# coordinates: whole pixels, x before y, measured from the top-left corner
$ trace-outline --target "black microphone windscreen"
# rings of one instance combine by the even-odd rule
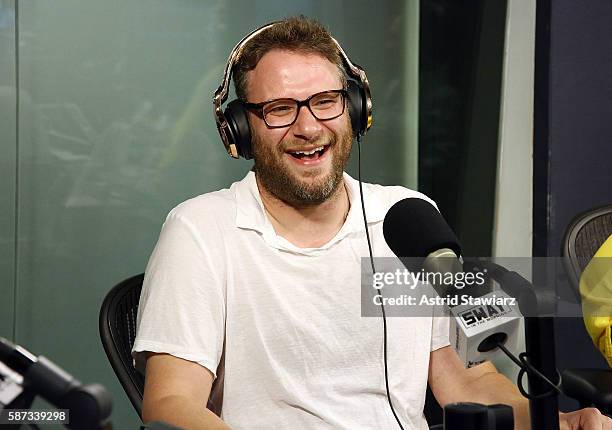
[[[418,198],[406,198],[395,203],[386,214],[383,225],[383,233],[387,244],[397,257],[426,257],[434,251],[445,248],[453,250],[458,257],[461,253],[458,239],[450,227],[435,207],[424,199]]]

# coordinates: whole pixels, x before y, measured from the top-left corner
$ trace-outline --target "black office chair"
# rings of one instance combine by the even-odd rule
[[[102,343],[112,367],[134,408],[140,417],[144,390],[144,376],[133,367],[132,362],[131,351],[136,335],[136,321],[140,294],[144,277],[143,273],[122,281],[107,294],[102,305],[99,318],[99,327]]]
[[[141,417],[144,388],[144,376],[134,368],[132,362],[131,351],[136,335],[136,321],[140,295],[145,274],[139,274],[123,281],[111,289],[105,298],[101,308],[99,320],[99,327],[102,343],[111,365],[134,408]],[[213,384],[209,401],[207,407],[219,416],[221,412],[224,372],[224,355],[222,355],[221,363],[217,371],[218,377]],[[433,430],[442,430],[442,411],[428,386],[424,413]],[[215,402],[212,398],[220,400]]]
[[[574,219],[567,228],[562,246],[563,263],[570,281],[578,298],[580,298],[579,287],[580,276],[599,248],[612,233],[612,205],[603,206],[581,214]],[[565,394],[579,401],[581,407],[587,407],[593,405],[608,414],[612,414],[612,369],[568,369],[563,372],[562,379],[562,389]]]
[[[564,236],[562,254],[565,268],[571,283],[575,291],[579,293],[579,281],[582,273],[596,252],[603,243],[612,233],[612,204],[607,206],[596,208],[581,214],[574,219],[569,225]]]

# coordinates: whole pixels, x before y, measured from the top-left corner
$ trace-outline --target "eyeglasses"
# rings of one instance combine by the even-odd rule
[[[298,100],[290,98],[283,98],[271,100],[259,103],[242,102],[246,108],[254,111],[257,115],[261,117],[269,128],[279,128],[291,126],[297,119],[301,106],[307,106],[309,110],[316,119],[324,121],[336,118],[343,114],[345,109],[345,100],[347,92],[343,89],[320,92],[312,95],[304,100]]]

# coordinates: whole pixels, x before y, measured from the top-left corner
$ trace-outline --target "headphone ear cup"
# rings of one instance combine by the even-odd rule
[[[252,159],[251,142],[251,136],[247,113],[247,111],[239,100],[234,100],[229,103],[224,111],[224,115],[228,123],[229,127],[228,137],[231,143],[235,144],[239,156],[248,159]]]
[[[353,137],[355,138],[359,135],[363,135],[367,129],[366,106],[366,101],[365,92],[361,86],[355,81],[349,80],[347,84],[348,102],[349,113],[353,132]]]

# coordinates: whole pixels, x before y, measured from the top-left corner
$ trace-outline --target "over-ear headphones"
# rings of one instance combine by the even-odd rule
[[[225,68],[222,83],[215,92],[213,98],[214,118],[223,143],[229,155],[235,158],[242,157],[246,159],[252,159],[251,134],[247,115],[247,111],[240,100],[232,100],[223,111],[222,104],[227,100],[232,71],[236,62],[240,57],[244,46],[252,39],[262,32],[278,23],[274,22],[257,29],[246,36],[233,48]],[[364,70],[350,60],[338,42],[332,37],[344,64],[344,68],[349,78],[347,85],[348,108],[354,137],[363,136],[370,128],[372,124],[372,102],[368,80]]]

